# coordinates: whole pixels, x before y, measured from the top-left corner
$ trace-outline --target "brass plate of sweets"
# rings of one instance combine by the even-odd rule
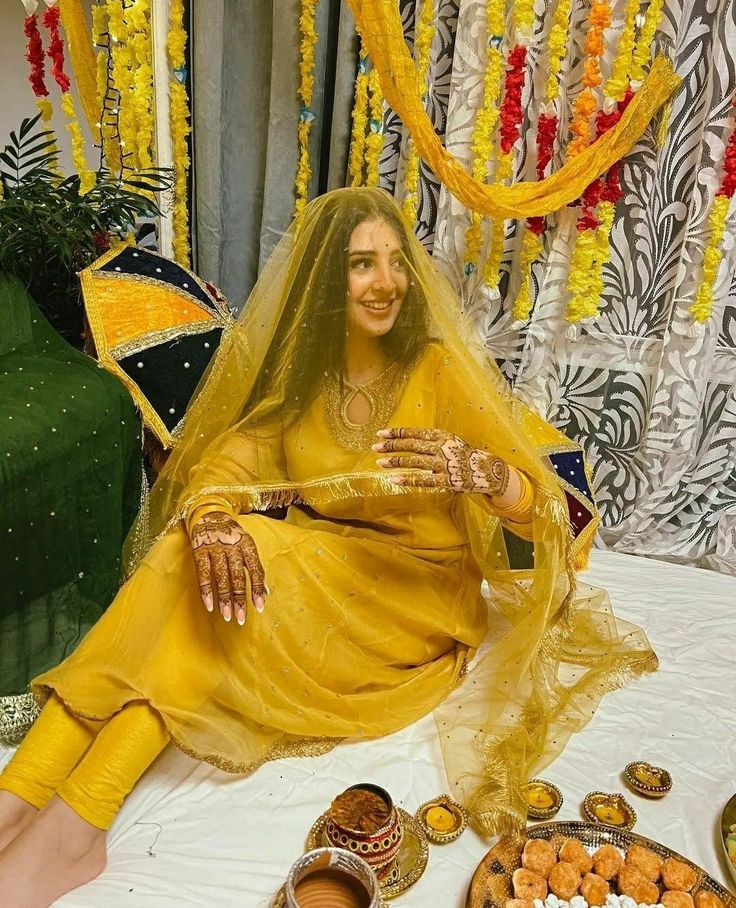
[[[578,839],[592,855],[601,845],[611,844],[616,847],[623,856],[632,845],[640,845],[654,852],[664,859],[675,858],[696,870],[698,881],[691,894],[702,891],[712,893],[723,901],[725,908],[736,908],[736,897],[694,863],[666,846],[629,831],[600,824],[575,821],[562,821],[534,825],[526,828],[526,839],[503,838],[489,851],[478,866],[473,876],[466,903],[467,908],[505,908],[508,901],[513,898],[513,872],[521,866],[521,856],[527,839],[542,839],[550,841],[557,852],[567,839]]]
[[[637,815],[634,809],[620,793],[607,793],[596,791],[586,795],[583,804],[583,811],[587,819],[594,823],[598,823],[624,830],[631,830],[636,823]]]
[[[397,857],[398,867],[397,875],[392,874],[384,881],[380,882],[381,899],[390,900],[399,896],[409,889],[423,874],[427,866],[429,849],[427,838],[417,820],[401,808],[397,807],[403,829],[403,837]],[[328,810],[319,817],[310,830],[306,843],[306,851],[329,845],[326,835],[326,825],[330,811]]]
[[[415,817],[428,839],[435,844],[445,844],[456,840],[467,826],[467,814],[463,807],[447,795],[443,795],[422,804],[416,812]]]
[[[635,761],[625,766],[624,777],[628,785],[641,796],[658,799],[665,796],[672,788],[672,778],[669,772],[663,768],[654,766],[644,761]]]

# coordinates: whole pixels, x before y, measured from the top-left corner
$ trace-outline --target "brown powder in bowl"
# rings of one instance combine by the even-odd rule
[[[389,817],[389,808],[382,798],[374,792],[360,788],[348,790],[337,796],[331,804],[330,815],[334,822],[345,829],[370,834],[380,829],[387,821]]]

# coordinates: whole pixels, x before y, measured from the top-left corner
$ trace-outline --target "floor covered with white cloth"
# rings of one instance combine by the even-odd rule
[[[284,761],[267,765],[249,778],[232,777],[168,748],[129,798],[110,832],[108,868],[100,879],[55,903],[62,908],[216,908],[267,908],[299,853],[312,822],[347,785],[370,780],[387,788],[397,803],[409,812],[446,789],[434,723],[431,716],[400,733],[381,740],[343,745],[322,758]],[[660,660],[660,672],[607,697],[593,721],[543,774],[563,791],[565,802],[556,819],[579,819],[583,796],[590,790],[626,792],[621,773],[627,762],[641,758],[670,769],[674,790],[661,802],[648,802],[632,793],[626,795],[640,816],[634,831],[655,839],[688,856],[723,883],[730,883],[719,840],[719,812],[736,789],[736,724],[735,579],[707,571],[624,555],[595,552],[584,580],[608,589],[618,615],[645,626]],[[431,847],[427,873],[395,903],[410,908],[463,907],[471,874],[489,846],[468,830],[454,844]],[[11,753],[0,750],[0,765]]]

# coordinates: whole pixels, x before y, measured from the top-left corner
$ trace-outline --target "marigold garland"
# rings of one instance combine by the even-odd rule
[[[542,251],[542,243],[540,238],[534,230],[529,229],[524,232],[519,260],[519,265],[523,278],[514,304],[513,317],[516,322],[526,322],[529,317],[531,310],[531,267]]]
[[[480,182],[487,178],[489,163],[493,154],[493,138],[499,115],[498,101],[500,97],[504,74],[504,59],[500,47],[504,30],[504,18],[505,0],[488,0],[486,9],[487,37],[487,64],[484,77],[483,100],[475,121],[471,143],[473,154],[473,177]],[[477,264],[483,239],[482,230],[482,217],[476,212],[471,212],[471,220],[465,234],[465,250],[466,272],[468,275]]]
[[[513,147],[520,134],[520,127],[523,117],[521,99],[525,80],[527,47],[523,44],[516,44],[509,53],[504,83],[504,95],[499,114],[500,126],[500,155],[495,182],[502,183],[511,178],[513,173]],[[492,288],[497,288],[500,281],[500,267],[503,256],[503,250],[505,235],[505,222],[503,218],[495,218],[493,224],[489,253],[484,267],[483,276],[485,284]]]
[[[312,173],[309,151],[309,142],[312,124],[315,118],[311,105],[313,100],[315,48],[318,37],[315,27],[317,0],[301,0],[301,6],[299,24],[300,36],[300,83],[298,91],[301,107],[298,130],[299,160],[296,178],[296,206],[295,211],[297,219],[301,221],[308,199],[310,182]]]
[[[569,28],[572,6],[572,0],[560,0],[556,8],[554,20],[548,40],[549,56],[549,74],[546,86],[546,97],[548,101],[553,101],[559,97],[559,78],[562,62],[566,54]]]
[[[489,252],[484,265],[483,274],[484,283],[491,288],[497,288],[500,282],[500,267],[503,258],[506,222],[504,218],[494,218],[489,247]],[[510,150],[499,157],[496,179],[496,183],[502,183],[511,178],[513,171],[513,151]]]
[[[175,260],[185,266],[189,266],[190,254],[188,198],[188,175],[190,163],[187,141],[187,137],[190,133],[188,96],[185,84],[176,77],[176,73],[183,73],[185,66],[186,33],[184,29],[184,0],[171,0],[169,31],[167,46],[169,61],[172,71],[169,82],[170,104],[170,126],[174,175],[172,222],[173,230],[173,252]]]
[[[644,24],[639,35],[632,55],[631,74],[631,81],[637,87],[645,79],[646,69],[650,59],[650,46],[659,27],[664,13],[664,0],[651,0],[646,13]]]
[[[149,169],[153,164],[152,150],[154,142],[152,41],[150,14],[150,0],[135,0],[124,12],[133,68],[133,89],[129,99],[131,104],[132,120],[136,128],[136,140],[133,146],[133,160],[136,168]]]
[[[377,71],[371,69],[368,84],[370,96],[369,108],[370,112],[368,135],[366,139],[366,185],[374,187],[378,186],[380,158],[383,147],[383,95]]]
[[[72,159],[80,180],[80,196],[87,193],[96,185],[96,176],[89,168],[85,156],[84,141],[73,98],[70,92],[70,80],[64,70],[64,45],[59,30],[60,12],[58,7],[50,7],[44,12],[43,24],[49,31],[50,38],[47,55],[52,61],[52,75],[62,93],[61,107],[67,119],[67,128],[71,136]]]
[[[92,6],[92,40],[97,50],[96,60],[97,72],[97,103],[100,114],[100,125],[102,149],[102,156],[108,169],[112,172],[118,174],[122,168],[121,153],[118,134],[118,116],[111,122],[107,116],[110,112],[107,107],[108,81],[112,67],[112,42],[109,29],[109,11],[110,3],[102,1]]]
[[[362,42],[355,85],[355,100],[352,115],[352,134],[349,159],[349,174],[351,186],[362,186],[366,143],[366,132],[368,125],[368,113],[369,109],[368,88],[367,57]]]
[[[613,61],[611,73],[605,84],[604,94],[617,102],[622,100],[629,85],[635,42],[635,23],[639,8],[640,0],[627,0],[623,28],[619,39],[616,56]]]
[[[722,243],[725,232],[725,226],[732,197],[736,194],[736,124],[733,124],[724,156],[724,170],[721,180],[721,185],[717,193],[709,218],[709,239],[704,253],[702,281],[689,311],[694,321],[703,324],[712,314],[714,288],[719,266],[723,256]],[[733,111],[736,115],[736,98]]]
[[[431,47],[436,29],[434,0],[423,0],[415,41],[415,48],[417,56],[417,62],[416,66],[419,84],[426,91],[427,76],[429,71]],[[412,141],[410,137],[407,144],[408,154],[406,167],[404,200],[402,206],[405,217],[412,226],[415,222],[419,199],[418,193],[419,179],[419,158]]]
[[[603,50],[603,32],[611,23],[611,8],[608,0],[593,0],[589,20],[589,25],[585,43],[586,59],[583,78],[584,88],[575,100],[570,131],[574,137],[568,147],[567,153],[568,159],[576,156],[589,144],[592,119],[598,105],[595,90],[601,83],[600,60]]]

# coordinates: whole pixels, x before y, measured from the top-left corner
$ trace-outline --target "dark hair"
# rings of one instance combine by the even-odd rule
[[[268,394],[272,376],[282,374],[285,366],[288,370],[285,398],[285,415],[296,416],[303,412],[317,394],[326,372],[342,376],[346,330],[346,300],[348,285],[348,249],[352,233],[362,222],[381,219],[396,232],[404,255],[409,285],[397,318],[390,332],[379,339],[389,360],[407,363],[414,361],[427,345],[429,338],[427,303],[419,282],[412,279],[416,268],[402,216],[390,196],[381,190],[352,190],[348,201],[345,191],[336,191],[317,213],[316,220],[306,223],[311,234],[301,266],[292,283],[292,298],[288,303],[266,355],[258,379],[245,409],[246,414]],[[287,339],[293,336],[294,329],[303,332],[304,342],[297,345],[293,362],[283,364]],[[340,253],[333,256],[319,256],[326,241]],[[306,296],[306,305],[299,314],[303,327],[296,326],[297,309],[302,296]],[[316,274],[317,261],[323,261],[324,267]],[[315,357],[315,344],[319,347],[320,355]]]

